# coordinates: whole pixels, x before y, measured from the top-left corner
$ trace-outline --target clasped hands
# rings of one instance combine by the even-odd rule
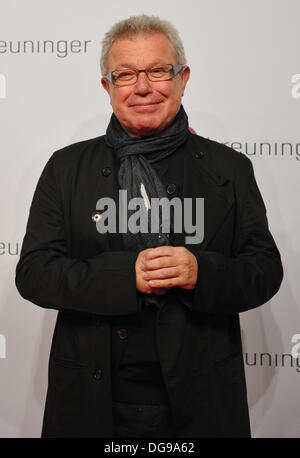
[[[136,274],[136,286],[139,291],[147,294],[154,293],[160,295],[164,294],[167,289],[176,286],[189,290],[194,289],[197,280],[198,268],[197,260],[193,253],[184,247],[176,247],[167,245],[143,250],[138,255],[135,266]]]

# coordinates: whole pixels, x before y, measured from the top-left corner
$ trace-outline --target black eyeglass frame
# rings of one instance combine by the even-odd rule
[[[117,87],[120,87],[132,85],[136,83],[138,78],[138,74],[142,72],[145,72],[149,80],[150,81],[155,82],[164,81],[168,81],[169,79],[165,80],[151,80],[148,75],[148,71],[149,73],[153,68],[157,68],[154,65],[152,68],[148,69],[143,69],[139,70],[129,69],[135,72],[136,76],[136,80],[132,83],[130,83],[119,86],[115,83],[114,79],[113,74],[116,70],[114,70],[106,75],[104,75],[104,79],[105,78],[112,84]],[[173,75],[170,79],[173,79],[181,70],[184,66],[185,65],[171,64],[163,64],[166,65],[172,66],[172,71]]]

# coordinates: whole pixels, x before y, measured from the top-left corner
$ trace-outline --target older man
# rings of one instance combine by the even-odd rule
[[[171,24],[158,18],[140,15],[118,23],[104,37],[101,60],[102,84],[109,95],[113,111],[106,135],[69,146],[54,153],[46,164],[35,191],[16,275],[16,284],[21,295],[37,305],[59,310],[50,355],[48,388],[42,437],[250,437],[250,431],[239,319],[239,313],[267,302],[277,291],[283,278],[279,252],[269,231],[264,204],[256,184],[251,163],[245,156],[217,143],[192,134],[189,129],[187,116],[181,102],[190,73],[179,36]],[[177,197],[181,203],[191,198],[194,205],[198,198],[204,198],[204,240],[188,243],[185,231],[176,231],[177,216],[170,212],[169,230],[165,231],[163,211],[154,213],[154,200],[166,198],[165,202]],[[102,220],[110,221],[99,202],[104,197],[123,208],[119,200],[120,191],[125,191],[129,204],[140,198],[143,203],[139,218],[149,215],[147,230],[131,231],[129,223],[125,230],[98,230]]]

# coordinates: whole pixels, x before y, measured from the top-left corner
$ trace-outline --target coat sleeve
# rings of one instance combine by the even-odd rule
[[[246,311],[262,305],[271,299],[278,292],[283,276],[283,272],[280,254],[269,230],[265,206],[256,182],[251,161],[247,158],[243,157],[245,167],[244,173],[240,173],[239,179],[245,183],[245,194],[239,204],[240,210],[233,247],[232,257],[227,257],[221,253],[213,251],[193,251],[198,263],[198,274],[195,289],[183,293],[191,311],[202,313],[231,314]]]
[[[102,252],[93,257],[85,259],[74,259],[68,256],[68,244],[62,206],[62,201],[55,171],[55,152],[47,163],[38,182],[33,198],[30,209],[25,236],[23,242],[19,261],[16,268],[15,284],[22,297],[41,307],[67,311],[83,312],[108,316],[132,314],[137,313],[139,307],[136,286],[135,262],[137,257],[137,253],[128,251],[116,252]]]

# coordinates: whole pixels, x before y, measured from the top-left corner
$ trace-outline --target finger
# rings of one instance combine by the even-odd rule
[[[169,278],[167,279],[163,279],[151,280],[148,282],[152,289],[153,288],[165,288],[167,289],[178,285],[177,280],[177,278]]]
[[[149,249],[143,256],[142,260],[149,260],[157,257],[164,256],[169,256],[173,254],[174,252],[175,247],[167,245],[166,246],[162,246]]]
[[[145,272],[143,275],[143,279],[147,281],[154,279],[163,279],[177,277],[179,274],[178,270],[175,266],[170,268],[166,268],[150,271]]]
[[[143,271],[160,269],[162,268],[169,267],[173,267],[177,266],[175,258],[172,256],[163,256],[149,260],[145,260],[147,261],[141,263],[142,269]]]

